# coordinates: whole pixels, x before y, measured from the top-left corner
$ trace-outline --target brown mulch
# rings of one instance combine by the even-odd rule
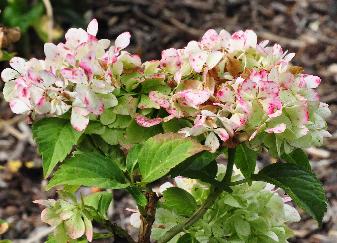
[[[330,243],[337,242],[337,107],[337,0],[295,0],[280,1],[258,0],[254,1],[242,0],[169,0],[165,1],[143,0],[87,0],[84,8],[88,10],[80,13],[88,20],[92,17],[97,17],[100,26],[99,37],[113,39],[120,33],[124,31],[130,31],[133,37],[130,50],[141,55],[142,59],[147,60],[159,58],[161,50],[171,47],[184,47],[189,40],[200,38],[205,31],[210,28],[219,29],[223,28],[231,32],[236,30],[249,28],[256,31],[260,39],[267,39],[280,43],[284,48],[297,53],[294,60],[296,64],[304,67],[306,72],[316,74],[322,77],[323,82],[319,88],[321,99],[329,104],[333,114],[328,120],[329,130],[332,135],[321,149],[313,148],[308,150],[313,167],[318,176],[323,183],[329,200],[328,212],[325,217],[323,225],[320,229],[313,220],[303,214],[302,221],[292,226],[295,230],[296,235],[292,242],[304,243],[319,242]],[[9,239],[26,239],[34,237],[37,229],[45,230],[44,226],[39,219],[40,208],[32,203],[32,200],[54,196],[53,192],[48,195],[42,190],[43,183],[40,166],[42,161],[36,154],[29,127],[22,117],[13,116],[7,105],[0,97],[0,165],[5,166],[5,170],[0,171],[0,218],[6,219],[11,225],[10,230],[1,237]],[[122,224],[126,224],[127,218],[124,208],[133,206],[130,200],[116,195],[114,218]],[[42,44],[32,46],[31,52],[25,56],[42,55]],[[69,27],[66,17],[55,14],[55,22],[64,27]],[[16,160],[22,162],[21,167],[15,172],[17,164]],[[116,218],[117,213],[122,213],[122,217]]]

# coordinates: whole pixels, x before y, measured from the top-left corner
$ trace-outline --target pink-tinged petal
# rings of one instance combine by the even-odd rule
[[[171,106],[170,105],[169,98],[161,93],[157,91],[152,91],[149,93],[149,97],[150,99],[161,107],[167,109]]]
[[[21,114],[27,112],[31,110],[31,107],[28,101],[29,100],[16,99],[12,99],[9,104],[11,109],[13,113],[17,114]]]
[[[177,71],[174,75],[174,80],[179,84],[182,78],[182,73],[180,69],[179,71]]]
[[[32,202],[43,206],[48,207],[55,205],[56,200],[52,199],[45,200],[39,199],[41,200],[35,200]]]
[[[209,147],[211,151],[211,152],[215,152],[220,146],[220,143],[216,135],[214,135],[216,134],[212,132],[208,134],[205,141],[205,146]]]
[[[184,134],[186,136],[184,137],[194,136],[198,136],[206,132],[208,129],[204,126],[197,125],[197,126],[183,128],[178,131],[178,133]]]
[[[236,113],[232,115],[229,120],[230,126],[233,130],[238,130],[242,128],[247,123],[248,119],[246,115],[240,113]]]
[[[83,216],[83,220],[85,225],[85,234],[88,241],[91,242],[93,238],[93,229],[92,222],[85,216]]]
[[[274,44],[272,48],[272,54],[276,56],[281,56],[283,54],[283,50],[281,46],[278,44]]]
[[[83,131],[87,126],[89,123],[88,111],[83,108],[77,107],[73,107],[71,115],[71,124],[75,130],[79,131]]]
[[[227,129],[222,128],[218,128],[214,130],[214,131],[224,143],[226,141],[229,139],[229,135],[227,131],[225,130]]]
[[[13,57],[10,61],[9,63],[11,67],[17,71],[21,74],[24,74],[26,71],[26,60],[22,58],[18,57]]]
[[[161,118],[152,118],[154,119],[148,118],[139,114],[137,114],[135,118],[136,123],[141,126],[144,127],[151,127],[159,124],[164,120]]]
[[[261,48],[264,48],[268,45],[269,41],[270,40],[264,40],[260,42],[259,45]]]
[[[197,106],[204,103],[210,98],[211,94],[209,91],[201,90],[194,90],[188,89],[190,90],[185,90],[177,93],[176,96],[179,100],[182,105],[190,106],[194,108],[197,108]]]
[[[118,57],[118,61],[121,61],[125,67],[129,68],[140,67],[142,63],[141,64],[141,60],[139,56],[140,55],[132,55],[129,53],[125,51],[122,51],[120,56]]]
[[[196,52],[200,52],[201,50],[199,44],[199,42],[195,41],[190,41],[187,45],[182,51],[183,51],[183,54],[188,55],[190,55]],[[179,51],[178,49],[177,51]]]
[[[201,40],[201,44],[206,47],[206,48],[211,49],[215,48],[218,44],[220,40],[220,38],[217,32],[213,29],[210,29],[206,31],[206,32],[203,36]]]
[[[121,34],[116,38],[115,43],[115,47],[117,50],[117,52],[127,47],[130,43],[131,34],[129,32],[125,32]]]
[[[81,68],[63,68],[61,71],[61,76],[62,74],[63,78],[73,83],[80,84],[86,84],[88,80],[88,79],[83,69]]]
[[[245,33],[245,47],[247,48],[249,47],[256,48],[257,42],[257,36],[255,32],[251,30],[246,30]]]
[[[241,98],[243,97],[237,96],[237,105],[236,109],[238,113],[239,112],[246,114],[250,114],[251,112],[252,107],[252,103],[250,102],[245,101],[245,100]]]
[[[295,53],[290,53],[286,55],[283,59],[284,61],[289,62],[295,57]]]
[[[231,52],[234,51],[239,50],[243,50],[248,48],[251,47],[255,48],[256,47],[257,39],[256,35],[253,31],[249,30],[247,30],[244,32],[241,30],[232,34],[230,41],[229,51]]]
[[[222,52],[218,51],[215,51],[211,52],[208,56],[206,63],[207,67],[210,69],[214,68],[220,61],[222,58],[224,54]]]
[[[80,46],[82,44],[88,41],[88,33],[84,30],[80,28],[71,28],[66,32],[65,37],[66,41],[65,46],[67,48],[76,48]]]
[[[57,46],[55,44],[51,43],[45,43],[44,46],[44,52],[47,60],[48,58],[50,61],[54,61],[61,56]]]
[[[61,220],[53,209],[49,208],[45,208],[41,213],[41,221],[48,224],[52,226],[56,226],[60,224],[62,222]]]
[[[96,19],[93,19],[88,25],[87,29],[87,33],[93,36],[97,36],[96,35],[98,31],[98,23]]]
[[[30,88],[30,93],[31,99],[33,104],[40,107],[43,106],[46,100],[45,96],[45,91],[38,87],[34,86]]]
[[[111,41],[107,39],[100,39],[99,41],[98,39],[98,44],[101,48],[105,49],[109,48]]]
[[[300,78],[301,78],[301,81],[305,84],[307,88],[317,88],[321,82],[321,78],[317,76],[312,75],[302,74]]]
[[[267,113],[269,117],[275,117],[279,116],[282,112],[282,107],[283,109],[282,103],[278,97],[274,97],[276,98],[269,98],[265,100],[261,101],[263,107],[266,113]]]
[[[222,85],[216,92],[215,94],[216,98],[220,100],[222,102],[228,102],[233,103],[235,100],[235,96],[234,91],[231,90],[229,86]]]
[[[208,57],[208,53],[205,51],[199,51],[201,52],[196,52],[190,55],[189,60],[190,64],[194,70],[195,72],[199,73],[201,72],[204,65],[205,64]]]
[[[19,74],[16,70],[9,68],[5,68],[1,73],[1,79],[5,82],[7,82],[16,78],[20,75]]]
[[[272,128],[269,128],[265,130],[268,133],[273,133],[277,134],[282,133],[286,130],[286,124],[282,123]]]
[[[74,216],[65,222],[65,226],[68,236],[72,239],[76,239],[84,235],[85,231],[85,225],[83,220],[79,212],[76,212]]]
[[[173,48],[169,48],[171,49],[163,50],[161,54],[160,66],[173,73],[180,69],[182,64],[182,61],[179,53],[178,50],[177,50]],[[180,72],[175,78],[176,81],[179,82],[181,78],[182,73]]]
[[[279,86],[277,83],[270,81],[263,81],[259,83],[259,98],[274,98],[278,96],[279,94]]]

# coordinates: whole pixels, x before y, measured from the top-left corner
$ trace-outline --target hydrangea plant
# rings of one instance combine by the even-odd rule
[[[240,31],[230,34],[226,31],[208,30],[199,41],[191,41],[182,49],[172,48],[162,51],[161,59],[143,62],[139,57],[124,50],[130,43],[131,34],[127,32],[120,34],[113,43],[105,39],[97,39],[98,23],[94,18],[89,24],[87,30],[72,28],[65,34],[65,43],[46,43],[44,47],[45,56],[43,60],[14,57],[10,62],[11,67],[3,70],[1,76],[5,82],[4,95],[14,113],[25,114],[33,124],[33,135],[43,160],[43,170],[46,178],[51,177],[46,189],[59,188],[60,199],[35,201],[45,207],[41,215],[42,220],[56,229],[49,242],[84,242],[106,237],[114,237],[116,242],[136,242],[126,230],[109,221],[107,213],[112,197],[110,189],[126,190],[134,199],[138,206],[131,218],[131,224],[139,228],[138,242],[235,242],[286,242],[292,234],[286,223],[300,221],[298,213],[290,204],[290,199],[321,224],[326,208],[326,199],[321,184],[311,170],[304,148],[321,145],[324,137],[330,136],[326,129],[326,119],[330,113],[328,105],[320,102],[316,89],[322,80],[317,76],[305,74],[302,68],[290,63],[295,54],[284,51],[279,44],[269,45],[268,41],[258,42],[256,34],[252,30]],[[262,151],[280,160],[257,171],[256,161]],[[100,192],[76,197],[76,191],[82,186],[99,188]],[[93,222],[108,230],[108,234],[94,233]],[[156,191],[157,183],[165,183]],[[225,163],[217,157],[227,158]],[[285,194],[278,194],[281,189]]]

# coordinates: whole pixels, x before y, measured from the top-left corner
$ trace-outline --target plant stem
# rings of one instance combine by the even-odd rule
[[[235,148],[228,148],[228,161],[225,175],[223,179],[223,183],[224,181],[228,186],[230,183],[233,172],[234,163],[235,157]]]
[[[104,223],[104,225],[114,236],[114,240],[117,242],[123,242],[132,243],[136,243],[133,239],[128,233],[128,232],[116,224],[115,223],[111,223],[107,221],[107,222]]]
[[[165,243],[172,239],[175,236],[181,232],[187,229],[199,220],[207,211],[214,203],[220,195],[224,190],[230,191],[229,186],[233,171],[235,152],[235,148],[228,148],[228,162],[227,166],[226,173],[222,181],[216,186],[211,186],[211,191],[209,195],[202,205],[198,209],[198,210],[193,213],[191,217],[187,219],[184,223],[177,225],[173,227],[165,233],[163,237],[157,243]]]
[[[155,192],[151,191],[150,191],[146,193],[146,195],[148,202],[145,208],[145,212],[141,216],[141,226],[139,231],[138,242],[139,243],[149,243],[151,234],[152,226],[155,220],[156,208],[158,200],[159,199]]]
[[[243,184],[248,182],[248,180],[247,179],[243,179],[241,180],[235,181],[230,183],[230,186],[235,186]]]

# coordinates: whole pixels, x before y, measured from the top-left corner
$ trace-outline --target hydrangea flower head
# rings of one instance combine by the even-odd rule
[[[65,35],[65,42],[56,45],[52,43],[46,43],[44,47],[45,56],[45,60],[38,60],[34,58],[27,61],[21,58],[15,57],[10,61],[11,68],[6,68],[1,75],[2,79],[6,82],[4,90],[5,99],[9,102],[11,108],[14,113],[31,113],[32,115],[59,116],[71,110],[71,124],[77,130],[81,131],[85,129],[89,122],[89,114],[100,115],[105,109],[111,106],[110,101],[115,97],[112,93],[115,88],[119,86],[118,77],[123,69],[123,63],[127,64],[131,62],[135,65],[140,65],[140,60],[123,51],[130,43],[130,33],[126,32],[117,37],[114,45],[110,46],[110,41],[106,39],[97,40],[96,36],[98,29],[98,24],[95,19],[90,22],[86,31],[80,28],[70,28]]]
[[[253,146],[258,146],[264,143],[271,147],[278,146],[278,150],[282,149],[289,153],[294,147],[305,147],[322,144],[323,137],[331,136],[326,130],[325,120],[330,114],[327,104],[321,103],[316,90],[321,81],[319,77],[303,73],[302,68],[292,65],[291,61],[295,54],[283,51],[280,45],[268,46],[268,41],[257,42],[257,36],[252,30],[240,31],[230,34],[224,30],[217,32],[212,29],[205,33],[200,42],[192,41],[183,49],[175,49],[171,48],[162,52],[161,67],[166,76],[168,83],[174,83],[173,93],[165,97],[157,92],[155,96],[150,96],[151,100],[157,103],[166,104],[164,108],[170,115],[174,113],[176,117],[189,119],[195,124],[191,127],[184,128],[179,131],[187,136],[198,136],[202,134],[206,136],[205,143],[214,151],[222,144],[234,139],[247,141]],[[157,97],[162,97],[159,101]]]

